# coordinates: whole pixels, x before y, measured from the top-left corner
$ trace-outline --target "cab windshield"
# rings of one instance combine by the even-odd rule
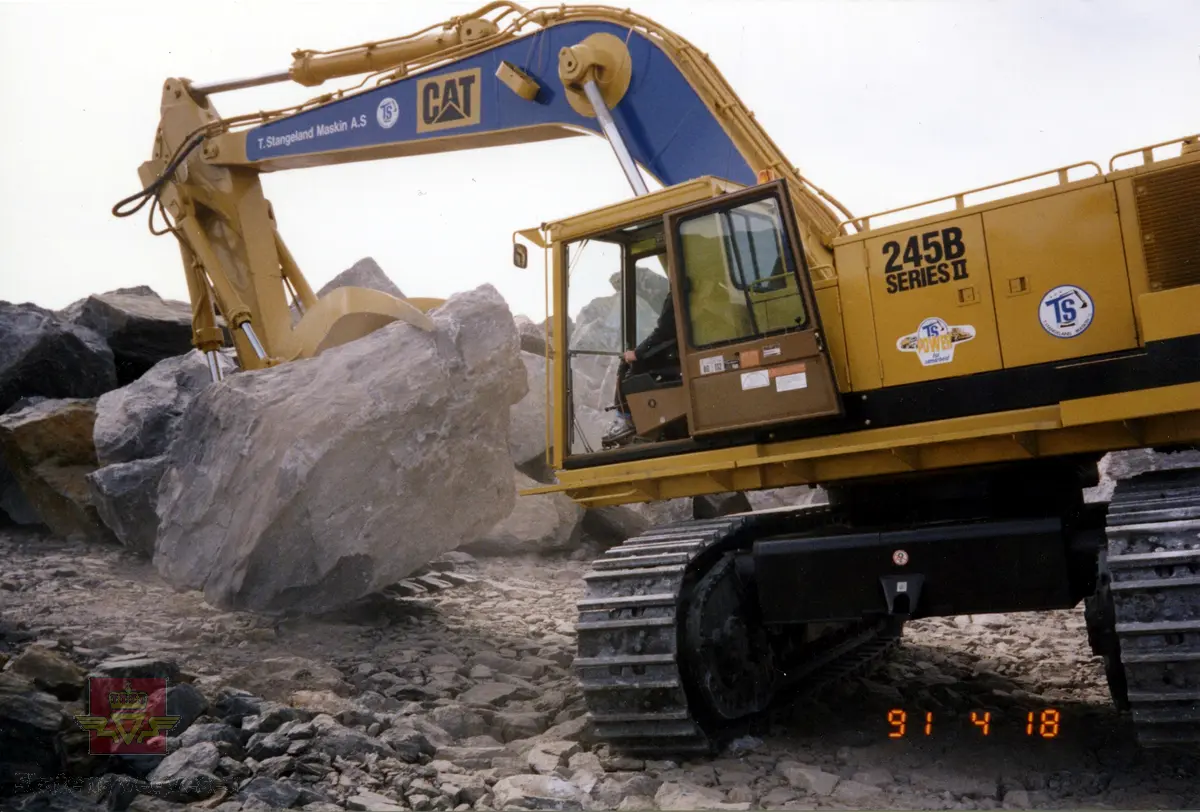
[[[686,305],[691,344],[698,349],[804,328],[808,317],[798,281],[796,266],[786,241],[778,200],[770,197],[681,219],[677,225],[683,277],[686,281]]]

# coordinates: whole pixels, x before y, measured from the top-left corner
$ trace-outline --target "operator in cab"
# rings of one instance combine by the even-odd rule
[[[678,365],[679,360],[675,313],[673,305],[672,292],[668,289],[657,322],[650,334],[632,350],[625,351],[618,369],[614,408],[618,414],[602,439],[602,444],[606,446],[622,443],[633,437],[635,430],[623,389],[624,383],[630,376],[667,369]]]

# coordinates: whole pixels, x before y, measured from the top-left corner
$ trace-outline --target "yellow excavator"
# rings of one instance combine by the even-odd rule
[[[896,643],[907,620],[933,616],[1085,607],[1089,641],[1105,665],[1114,703],[1129,712],[1142,745],[1200,743],[1200,466],[1185,463],[1200,439],[1200,144],[1194,135],[1121,153],[1103,167],[1089,161],[871,216],[854,216],[792,166],[704,54],[672,31],[632,11],[588,5],[532,9],[496,2],[411,35],[328,52],[298,51],[290,68],[262,76],[211,83],[167,79],[152,158],[139,168],[144,190],[113,209],[123,216],[150,205],[151,230],[178,237],[194,312],[194,345],[211,356],[223,343],[219,312],[248,371],[313,355],[400,319],[426,329],[435,299],[406,299],[345,287],[317,300],[283,241],[258,177],[265,172],[593,134],[607,139],[635,194],[621,203],[514,232],[513,262],[527,268],[531,244],[547,259],[547,439],[554,482],[526,493],[561,492],[588,508],[807,484],[827,489],[829,505],[759,511],[658,526],[613,548],[593,564],[579,608],[576,671],[598,736],[627,753],[708,752],[784,697],[802,696],[871,664]],[[290,108],[222,119],[211,103],[215,94],[285,80],[312,87],[348,75],[362,81]],[[619,444],[589,441],[582,418],[603,408],[588,377],[624,361],[619,385],[632,427]],[[1084,501],[1107,452],[1147,448],[1165,451],[1176,467],[1120,481],[1108,502]],[[620,326],[606,331],[570,320],[610,280],[615,280]],[[665,349],[640,347],[662,314],[676,325]]]

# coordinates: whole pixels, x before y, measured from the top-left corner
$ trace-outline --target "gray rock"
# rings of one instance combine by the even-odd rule
[[[469,689],[458,697],[459,701],[469,705],[502,706],[506,701],[521,689],[508,683],[494,682],[484,682],[476,685]]]
[[[437,328],[431,333],[400,321],[313,358],[232,377],[221,386],[207,388],[193,401],[187,422],[172,447],[159,490],[160,525],[154,563],[160,574],[177,588],[202,589],[208,602],[221,607],[265,611],[333,609],[402,579],[437,556],[478,537],[513,511],[513,467],[508,448],[508,407],[523,397],[515,328],[507,305],[492,286],[487,286],[454,297],[430,314]]]
[[[543,712],[529,711],[513,711],[507,710],[496,712],[493,717],[493,735],[497,735],[503,742],[509,742],[537,737],[545,732],[548,726],[549,715]]]
[[[590,717],[586,715],[581,715],[571,719],[557,723],[544,732],[543,737],[547,739],[555,739],[590,743],[594,739]]]
[[[693,497],[693,519],[709,519],[751,511],[753,509],[745,493],[738,492],[705,495]]]
[[[237,731],[230,725],[223,722],[209,722],[198,724],[192,724],[178,737],[179,747],[188,747],[205,742],[209,742],[219,746],[222,743],[234,746],[240,746],[241,739]]]
[[[155,769],[149,774],[148,779],[151,783],[167,782],[183,777],[187,769],[210,773],[217,765],[221,758],[221,754],[213,742],[201,742],[194,745],[183,748],[167,755]]]
[[[883,768],[873,768],[864,771],[855,773],[852,777],[854,781],[871,786],[878,787],[885,787],[893,784],[895,779],[891,772]]]
[[[831,794],[839,781],[839,776],[824,771],[817,767],[784,760],[778,763],[776,770],[792,787],[820,796],[827,796]]]
[[[207,361],[201,352],[193,350],[186,354],[161,360],[134,382],[103,394],[97,402],[93,437],[97,458],[101,466],[158,456],[164,454],[177,433],[182,415],[195,395],[211,383]],[[230,374],[237,368],[225,355],[217,354],[224,374]]]
[[[1031,801],[1029,791],[1022,789],[1012,789],[1005,792],[1003,799],[1003,807],[1009,809],[1027,809],[1031,808]]]
[[[883,797],[883,791],[880,787],[854,780],[842,780],[837,785],[831,796],[836,800],[853,807],[862,808],[871,807],[879,803]]]
[[[229,685],[259,697],[280,702],[288,702],[292,694],[299,691],[330,691],[339,695],[348,695],[352,689],[344,680],[340,671],[317,661],[297,656],[283,656],[264,659],[250,664],[235,672],[226,679]],[[289,718],[298,718],[294,710]]]
[[[463,545],[462,549],[476,555],[519,555],[531,553],[549,553],[567,551],[577,546],[581,536],[581,523],[584,511],[577,503],[560,493],[517,497],[512,512],[477,540]],[[518,472],[515,475],[515,491],[537,487],[538,482]]]
[[[257,760],[256,769],[257,773],[274,779],[278,779],[295,772],[299,766],[298,760],[291,755],[278,755]],[[278,735],[278,733],[269,735]]]
[[[522,351],[520,355],[525,371],[528,389],[527,394],[517,403],[510,407],[509,447],[514,464],[519,467],[544,459],[547,447],[546,430],[547,377],[545,357]]]
[[[272,701],[262,702],[258,715],[248,716],[242,719],[241,726],[242,730],[247,733],[268,733],[283,729],[292,730],[296,729],[295,725],[309,721],[315,715],[303,709],[295,708]]]
[[[346,270],[341,272],[317,291],[317,297],[321,298],[334,289],[345,287],[362,287],[387,293],[398,298],[404,298],[404,294],[386,274],[372,257],[364,257]]]
[[[178,681],[180,673],[178,664],[171,660],[139,654],[131,654],[104,660],[91,670],[91,675],[105,677],[154,678],[166,679],[169,683]]]
[[[5,463],[2,452],[0,452],[0,521],[6,516],[13,523],[26,526],[41,525],[41,518],[25,496],[19,484]]]
[[[290,781],[274,779],[264,776],[257,776],[247,783],[239,792],[237,797],[241,800],[259,799],[266,802],[270,808],[289,808],[300,798],[300,789]]]
[[[42,401],[25,409],[0,416],[0,445],[7,468],[37,515],[55,534],[70,540],[111,541],[113,537],[100,519],[92,503],[86,476],[97,467],[97,462],[91,438],[95,415],[95,401],[87,399],[59,399]]]
[[[365,812],[399,812],[406,808],[385,796],[359,788],[357,795],[351,796],[346,799],[346,808],[350,810],[361,810]]]
[[[493,759],[505,757],[509,751],[501,745],[486,745],[482,746],[450,746],[438,747],[435,753],[438,759],[451,762],[465,769],[474,770],[483,770],[492,766]]]
[[[752,491],[745,494],[753,510],[774,509],[784,507],[802,507],[828,503],[828,495],[823,489],[806,486],[791,486],[781,488]]]
[[[487,721],[478,711],[459,705],[443,705],[435,708],[429,712],[428,719],[456,739],[466,739],[473,736],[486,735],[493,732]]]
[[[336,722],[332,717],[323,714],[313,718],[313,725],[318,732],[313,741],[313,748],[330,756],[351,760],[360,760],[369,755],[384,756],[395,756],[390,746],[384,742],[359,731],[344,727]]]
[[[262,711],[263,700],[242,689],[226,686],[219,691],[213,705],[217,715],[231,725],[240,726],[245,717],[258,715]]]
[[[669,283],[660,265],[654,268],[648,266],[654,264],[654,260],[643,260],[636,267],[634,277],[634,283],[636,287],[636,295],[657,310],[669,291]],[[614,290],[620,292],[620,288],[622,277],[621,273],[614,273],[609,280]]]
[[[580,748],[577,743],[568,741],[544,741],[536,744],[529,752],[526,757],[528,767],[536,773],[549,775],[556,773],[559,768],[566,765],[570,757],[580,752]]]
[[[760,800],[762,808],[767,809],[776,809],[781,807],[785,804],[794,800],[798,797],[798,793],[794,789],[788,788],[778,787],[766,793]]]
[[[30,681],[40,690],[50,693],[61,700],[72,700],[78,698],[84,685],[85,673],[81,668],[60,654],[56,652],[39,645],[30,645],[7,665],[7,671]]]
[[[138,286],[90,296],[67,307],[59,315],[66,320],[95,332],[105,339],[113,354],[118,386],[134,381],[162,359],[187,353],[192,347],[191,306],[186,302],[162,299],[148,286]]]
[[[166,466],[167,456],[161,456],[110,465],[89,473],[86,477],[92,504],[102,522],[126,548],[148,558],[153,555],[158,523],[157,504],[158,486]]]
[[[53,312],[31,304],[16,304],[0,301],[0,413],[5,412],[24,396],[39,396],[55,399],[96,397],[114,388],[117,384],[113,354],[102,337],[91,330],[60,320]]]
[[[378,738],[388,745],[399,759],[408,763],[418,763],[423,755],[433,756],[437,751],[423,734],[407,726],[393,726],[382,732]]]
[[[462,803],[474,805],[487,796],[489,788],[484,778],[475,775],[453,774],[440,774],[439,778],[443,795],[449,799],[451,803]]]
[[[258,761],[262,761],[273,757],[285,755],[290,748],[291,740],[287,735],[278,731],[268,733],[255,733],[246,744],[246,755]]]
[[[660,787],[653,798],[659,810],[749,810],[751,805],[747,802],[727,803],[721,793],[717,790],[682,782],[667,782]]]
[[[526,316],[519,315],[515,317],[515,321],[519,335],[520,347],[523,354],[528,353],[544,358],[547,347],[544,328],[545,322],[539,324],[534,322]]]
[[[498,809],[506,809],[510,808],[536,810],[582,810],[586,797],[582,791],[571,783],[555,776],[543,775],[517,775],[499,779],[493,787],[494,806]]]
[[[658,500],[650,502],[630,504],[626,507],[642,516],[652,526],[690,520],[694,518],[694,506],[691,498],[677,498],[666,500]]]
[[[11,672],[1,672],[0,677],[0,787],[24,775],[42,777],[56,774],[64,765],[59,734],[67,723],[67,719],[55,697],[38,689],[33,683]]]
[[[588,509],[584,512],[581,524],[582,531],[585,537],[606,547],[615,546],[645,531],[650,524],[646,517],[625,506],[608,506]]]

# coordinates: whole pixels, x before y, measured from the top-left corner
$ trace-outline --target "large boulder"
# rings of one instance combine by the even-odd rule
[[[126,548],[147,558],[153,555],[158,523],[157,507],[158,487],[167,459],[165,455],[108,465],[87,475],[91,501],[103,523]]]
[[[5,463],[3,452],[0,450],[0,523],[6,520],[15,524],[28,526],[41,524],[41,518],[25,496],[16,479]],[[21,398],[4,413],[16,412],[47,399],[39,395],[29,398]]]
[[[528,392],[522,400],[510,408],[509,446],[514,464],[519,467],[544,459],[547,447],[546,436],[546,363],[544,357],[522,351],[521,358],[527,378]]]
[[[171,448],[158,493],[159,531],[153,562],[162,576],[177,587],[203,589],[207,601],[219,607],[271,612],[298,609],[317,612],[335,608],[399,580],[443,553],[479,537],[512,512],[515,502],[513,465],[508,446],[509,407],[527,393],[512,314],[496,290],[487,285],[453,297],[431,313],[436,329],[430,333],[400,321],[313,358],[234,376],[204,389],[192,403]]]
[[[57,535],[76,540],[111,541],[111,536],[101,521],[92,503],[86,477],[98,467],[92,438],[96,399],[55,399],[40,402],[27,408],[0,416],[0,450],[8,467],[29,503],[44,523]]]
[[[581,535],[581,522],[584,510],[576,503],[561,492],[528,496],[518,496],[512,513],[478,539],[462,546],[466,552],[483,555],[516,555],[528,553],[551,553],[567,551],[578,545]],[[514,492],[539,486],[536,481],[518,472]]]
[[[540,356],[545,356],[547,348],[546,335],[543,324],[537,324],[527,317],[519,314],[515,319],[519,335],[521,351],[531,353]]]
[[[618,545],[631,538],[640,534],[649,528],[650,522],[646,516],[628,506],[611,506],[590,508],[585,511],[581,525],[584,535],[590,540],[604,547],[609,547]]]
[[[637,265],[635,276],[636,295],[644,300],[657,311],[669,292],[669,282],[663,270],[652,270],[645,265]],[[620,292],[621,280],[621,273],[614,273],[609,280],[614,290]],[[646,263],[653,263],[655,260],[642,260]]]
[[[371,289],[390,294],[398,298],[403,298],[404,294],[386,274],[373,258],[367,257],[360,260],[346,270],[341,272],[320,289],[316,294],[319,299],[329,292],[340,287],[358,287]]]
[[[90,330],[61,320],[52,312],[31,304],[16,304],[0,301],[0,413],[7,411],[23,396],[39,396],[50,398],[89,398],[98,396],[118,386],[112,352],[102,337]]]
[[[66,320],[96,332],[107,341],[115,360],[117,383],[122,386],[137,379],[162,359],[187,353],[192,346],[192,320],[191,307],[188,303],[175,300],[164,300],[148,286],[138,286],[90,296],[65,308],[60,315]]]
[[[5,520],[17,525],[29,526],[41,524],[41,518],[25,496],[16,479],[8,469],[0,454],[0,524]]]
[[[97,402],[94,435],[96,455],[101,466],[158,456],[165,453],[178,430],[180,418],[191,399],[211,381],[207,358],[196,349],[185,354],[160,361],[141,377],[132,383],[102,395]],[[218,354],[217,358],[224,374],[232,374],[237,367],[225,354]]]

